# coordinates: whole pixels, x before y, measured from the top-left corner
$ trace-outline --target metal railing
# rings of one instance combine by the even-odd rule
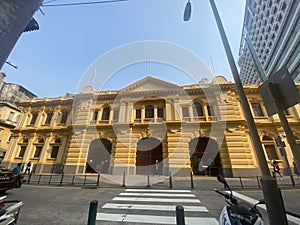
[[[98,187],[123,187],[130,186],[130,182],[128,182],[128,177],[124,171],[119,183],[115,183],[103,178],[105,176],[101,174],[53,174],[38,174],[32,173],[28,175],[25,178],[28,184],[46,185],[67,186]],[[208,189],[213,188],[217,185],[217,181],[215,177],[203,176],[194,176],[191,172],[190,176],[182,177],[172,176],[172,174],[166,176],[164,182],[151,183],[153,177],[148,175],[141,178],[144,181],[138,186],[150,187],[156,185],[163,187],[174,188],[189,188],[194,189],[206,187]],[[228,182],[232,189],[261,189],[260,176],[256,176],[254,177],[244,177],[226,178],[227,182]],[[286,176],[281,180],[278,179],[278,186],[281,188],[300,188],[300,179],[295,179],[295,185],[290,181],[290,177]],[[205,181],[210,179],[210,182]]]

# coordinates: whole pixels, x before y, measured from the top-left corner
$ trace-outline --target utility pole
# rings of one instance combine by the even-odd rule
[[[283,111],[283,107],[280,101],[279,102],[280,97],[278,93],[277,94],[276,86],[273,85],[275,84],[270,84],[269,87],[270,89],[270,93],[273,99],[272,100],[274,103],[277,110],[278,116],[280,120],[288,141],[291,150],[293,154],[298,171],[300,171],[300,153],[292,131],[290,127],[287,119]],[[244,28],[245,30],[245,40],[252,58],[255,66],[259,75],[261,80],[265,83],[268,79],[262,66],[255,51],[254,47],[250,39],[246,28]]]
[[[269,168],[267,163],[259,136],[257,130],[250,108],[249,104],[244,91],[237,68],[230,47],[225,31],[223,26],[216,6],[214,0],[209,0],[212,8],[219,31],[223,44],[232,73],[237,89],[238,93],[244,113],[250,132],[251,139],[254,146],[259,163],[262,175],[261,181],[263,193],[265,200],[270,224],[275,225],[286,225],[288,224],[285,212],[283,201],[280,190],[275,179],[271,176]]]

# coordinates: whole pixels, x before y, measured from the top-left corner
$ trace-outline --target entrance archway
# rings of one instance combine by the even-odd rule
[[[112,144],[109,140],[105,139],[96,139],[91,142],[91,143],[89,147],[88,158],[87,157],[86,168],[86,172],[89,173],[108,173],[108,171],[110,163],[111,154]]]
[[[149,137],[151,138],[144,138],[139,141],[137,145],[136,160],[136,174],[151,175],[156,175],[154,174],[162,175],[163,173],[163,163],[162,148],[162,144],[158,139]]]
[[[200,175],[217,176],[217,175],[222,173],[222,167],[217,143],[213,139],[206,137],[198,137],[200,138],[195,138],[189,142],[189,150],[191,158],[190,157],[191,162],[191,166],[192,170],[195,175]]]

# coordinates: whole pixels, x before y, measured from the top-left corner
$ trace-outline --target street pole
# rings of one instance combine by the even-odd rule
[[[281,124],[284,130],[289,144],[295,160],[296,164],[295,166],[296,166],[298,170],[299,172],[300,153],[292,131],[289,125],[286,117],[283,111],[283,107],[279,100],[281,98],[280,97],[276,88],[276,85],[272,84],[273,83],[268,83],[268,86],[272,100],[273,101],[280,120],[281,122]],[[291,174],[288,161],[287,162],[287,167]]]
[[[290,177],[291,181],[293,187],[295,187],[295,182],[293,178],[293,176],[289,163],[286,152],[285,147],[286,147],[284,142],[282,141],[280,136],[274,136],[276,144],[280,151],[280,153],[283,158],[284,163],[286,166],[287,172]]]
[[[246,97],[234,59],[227,38],[226,34],[224,29],[217,9],[214,0],[209,0],[219,31],[222,41],[232,73],[237,89],[238,93],[250,132],[251,139],[254,146],[259,163],[262,176],[261,180],[263,193],[265,199],[269,221],[270,224],[275,225],[288,225],[284,206],[281,194],[276,181],[271,175],[264,153],[254,120]]]
[[[292,131],[290,127],[287,119],[283,111],[283,107],[279,100],[280,98],[279,94],[276,93],[276,87],[271,87],[275,90],[270,90],[272,97],[273,97],[273,101],[277,110],[278,115],[281,122],[287,138],[289,144],[295,160],[296,166],[299,172],[300,170],[300,153],[297,145]],[[268,79],[262,66],[258,58],[253,45],[249,37],[248,33],[247,28],[243,28],[245,29],[245,40],[252,58],[261,80],[265,83]],[[289,164],[287,164],[287,168],[289,171]],[[270,89],[270,85],[269,88]]]

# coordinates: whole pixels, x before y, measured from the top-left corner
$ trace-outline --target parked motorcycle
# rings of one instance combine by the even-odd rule
[[[2,196],[1,198],[0,196],[0,225],[16,225],[17,223],[20,210],[23,204],[23,202],[19,200],[10,200],[6,199],[6,196]]]
[[[223,176],[219,175],[218,176],[217,178],[219,182],[223,184],[225,189],[229,191],[229,193],[227,192],[223,192],[216,189],[214,189],[215,192],[224,197],[228,205],[224,206],[224,207],[220,215],[219,222],[220,225],[264,225],[263,221],[261,213],[260,213],[256,207],[259,204],[265,204],[264,200],[261,200],[254,205],[251,205],[245,202],[238,201],[233,195],[232,191],[230,187]]]

